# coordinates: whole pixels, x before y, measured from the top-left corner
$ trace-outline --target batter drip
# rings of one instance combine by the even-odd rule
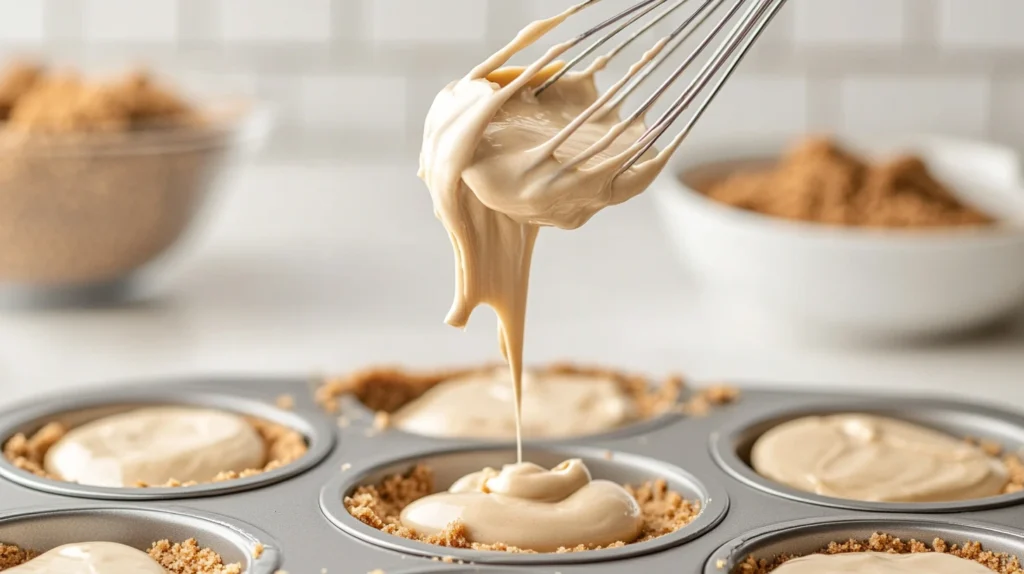
[[[815,554],[790,560],[774,570],[774,574],[975,574],[992,574],[992,570],[978,563],[951,555],[931,552],[927,553],[896,554],[876,552],[865,552],[861,553],[827,555],[823,554]]]
[[[472,541],[486,544],[500,543],[540,552],[550,552],[579,545],[606,545],[618,542],[631,542],[639,536],[643,523],[640,507],[634,498],[619,485],[605,480],[593,480],[582,461],[573,458],[550,470],[531,463],[507,464],[500,472],[490,468],[464,476],[453,484],[447,492],[430,495],[408,505],[401,513],[402,524],[424,535],[435,535],[455,521],[463,523]]]
[[[894,419],[864,414],[839,414],[800,418],[779,425],[765,433],[754,445],[751,456],[752,466],[763,476],[798,489],[828,496],[866,501],[913,502],[953,501],[999,495],[1008,481],[1008,471],[1003,463],[964,441],[937,431]]]
[[[166,570],[146,553],[131,547],[117,543],[107,542],[85,542],[64,545],[53,549],[21,565],[5,570],[8,574],[167,574]]]
[[[667,45],[664,37],[608,91],[599,95],[593,75],[605,66],[606,58],[599,58],[585,72],[567,74],[538,96],[533,90],[563,66],[555,60],[572,46],[572,42],[559,43],[528,68],[503,68],[512,56],[540,39],[583,6],[578,5],[557,16],[528,25],[511,43],[438,94],[426,118],[419,174],[430,190],[435,213],[449,233],[456,260],[456,294],[445,322],[464,328],[474,308],[486,303],[498,316],[499,346],[509,366],[514,395],[518,464],[506,466],[500,473],[486,470],[458,481],[449,492],[429,496],[410,505],[402,512],[401,523],[421,534],[437,533],[454,520],[462,521],[474,543],[505,543],[541,552],[583,544],[598,545],[636,540],[642,524],[638,504],[623,487],[604,481],[592,481],[581,461],[570,461],[550,471],[522,461],[522,366],[527,294],[532,254],[540,225],[576,229],[603,208],[626,201],[645,190],[665,164],[680,140],[661,153],[643,153],[644,122],[620,123],[617,110],[605,107],[612,97]],[[626,169],[637,155],[641,159]],[[538,490],[523,487],[538,484]]]
[[[523,376],[523,399],[522,420],[523,434],[528,437],[558,437],[579,436],[612,430],[633,420],[638,416],[632,399],[614,379],[604,376],[543,373],[535,374],[527,372]],[[504,438],[513,436],[516,430],[514,400],[507,368],[468,374],[439,384],[414,401],[402,407],[391,416],[392,425],[407,431],[431,436]]]
[[[499,346],[509,365],[516,401],[516,423],[520,423],[522,361],[527,293],[531,259],[539,225],[571,229],[581,226],[604,207],[624,202],[642,192],[661,171],[678,142],[658,154],[649,154],[627,170],[626,163],[642,149],[636,142],[646,129],[640,120],[628,125],[619,121],[616,110],[604,108],[616,88],[599,96],[593,75],[607,63],[599,58],[587,71],[568,74],[536,97],[532,90],[562,66],[555,60],[572,46],[567,42],[555,46],[529,68],[502,68],[512,56],[544,36],[580,8],[574,7],[555,17],[528,25],[513,41],[460,80],[453,82],[438,94],[426,118],[419,173],[431,192],[435,213],[449,233],[456,259],[456,296],[445,322],[464,328],[474,308],[484,303],[494,308],[499,320]],[[620,88],[663,48],[668,39],[661,39],[615,86]],[[521,463],[521,427],[516,433]]]

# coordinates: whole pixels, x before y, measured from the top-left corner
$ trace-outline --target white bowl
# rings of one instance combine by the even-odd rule
[[[928,137],[842,141],[847,148],[874,158],[906,150],[921,155],[938,178],[952,187],[959,197],[1001,220],[992,227],[931,230],[887,230],[839,227],[785,220],[737,209],[706,198],[693,188],[740,166],[776,159],[789,142],[732,143],[695,149],[682,148],[652,188],[665,227],[681,258],[705,287],[739,297],[799,327],[823,328],[842,335],[900,337],[931,336],[966,330],[996,321],[1024,304],[1024,191],[1019,160],[1012,150],[984,143]]]

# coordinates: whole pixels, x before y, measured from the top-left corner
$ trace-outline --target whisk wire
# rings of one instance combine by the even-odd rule
[[[711,30],[655,90],[605,137],[564,164],[560,173],[579,165],[598,152],[598,148],[615,139],[630,125],[644,116],[712,43],[748,2],[749,6],[683,91],[634,143],[630,148],[633,152],[619,170],[619,175],[629,169],[647,153],[711,83],[712,79],[721,72],[721,77],[713,86],[667,149],[670,153],[687,136],[752,46],[787,0],[736,0],[721,19],[712,25]],[[590,117],[619,109],[628,97],[723,6],[727,0],[705,0],[696,9],[631,67],[627,76],[617,82],[568,129],[576,129]],[[668,6],[636,29],[621,43],[593,63],[591,71],[595,71],[633,42],[689,1],[687,0],[642,0],[558,46],[571,49],[601,31],[611,28],[534,90],[534,95],[539,95],[606,43],[661,7]],[[583,11],[601,0],[585,0],[573,7],[573,13]],[[562,133],[551,142],[553,149],[565,141],[567,134]]]

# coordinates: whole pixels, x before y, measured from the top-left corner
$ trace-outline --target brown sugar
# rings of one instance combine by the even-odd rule
[[[479,367],[444,370],[432,372],[417,372],[391,367],[373,367],[343,376],[330,378],[316,390],[316,401],[330,413],[337,412],[339,398],[346,395],[352,395],[370,409],[383,414],[377,417],[385,428],[386,416],[421,396],[433,387],[448,380],[479,372],[494,370],[494,364]],[[605,368],[584,366],[567,363],[556,363],[534,371],[540,375],[546,374],[606,377],[615,381],[626,394],[632,398],[640,419],[649,419],[669,411],[675,406],[685,385],[682,377],[675,375],[667,377],[658,385],[646,377]]]
[[[423,536],[402,525],[400,519],[401,511],[409,504],[434,492],[433,470],[424,465],[416,465],[406,473],[388,476],[380,484],[361,486],[343,500],[345,508],[354,517],[372,527],[392,535],[446,547],[518,553],[533,553],[533,551],[502,544],[481,544],[470,541],[462,523],[453,523],[437,535]],[[638,539],[632,543],[642,542],[674,532],[693,521],[700,513],[700,502],[688,500],[678,493],[669,489],[666,481],[659,479],[635,486],[624,485],[637,501],[641,509],[644,521],[643,528]],[[558,553],[596,550],[603,547],[594,545],[582,545],[572,548],[559,548]],[[626,542],[615,542],[607,548],[625,546]]]
[[[175,543],[165,540],[154,542],[148,551],[149,556],[171,574],[241,574],[243,570],[240,564],[224,564],[222,557],[212,549],[200,547],[194,538],[181,543]],[[38,556],[38,552],[22,549],[13,545],[0,544],[0,572],[26,563]]]
[[[247,469],[240,472],[232,471],[224,471],[215,476],[210,482],[216,482],[249,477],[273,470],[294,462],[306,454],[308,446],[303,435],[295,430],[279,424],[254,417],[246,417],[247,422],[255,429],[264,442],[268,461],[262,468]],[[59,422],[49,422],[31,436],[19,433],[8,439],[3,448],[3,455],[16,467],[41,477],[62,481],[60,477],[49,474],[43,466],[46,452],[67,433],[68,429]],[[194,486],[196,482],[182,482],[171,478],[167,483],[159,485],[136,483],[134,487],[171,487]]]
[[[852,539],[842,542],[833,542],[815,554],[842,554],[860,552],[879,552],[903,554],[929,552],[936,552],[948,554],[976,562],[999,574],[1019,574],[1023,571],[1018,557],[1007,554],[985,550],[980,542],[966,542],[962,544],[950,543],[940,538],[936,538],[929,544],[912,539],[906,542],[890,534],[876,533],[866,540],[856,540]],[[784,554],[768,559],[758,559],[750,556],[732,570],[732,574],[768,574],[789,560],[798,556]]]
[[[810,138],[794,146],[773,168],[736,172],[704,190],[711,199],[745,210],[787,219],[835,225],[883,228],[918,228],[986,225],[995,222],[989,216],[959,201],[951,191],[932,176],[922,159],[912,156],[900,156],[881,163],[870,163],[844,150],[829,139]]]

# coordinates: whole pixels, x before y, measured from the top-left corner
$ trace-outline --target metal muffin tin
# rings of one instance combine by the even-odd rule
[[[1024,450],[1024,416],[985,406],[914,398],[872,398],[862,395],[746,390],[736,404],[715,408],[705,417],[672,416],[615,433],[569,440],[528,442],[526,457],[551,466],[568,457],[583,457],[595,478],[632,482],[662,477],[688,497],[701,499],[706,508],[695,522],[676,533],[654,541],[614,549],[572,554],[510,554],[477,552],[426,545],[386,535],[356,521],[344,511],[340,498],[356,486],[423,461],[435,468],[439,488],[465,472],[514,460],[513,443],[425,437],[392,430],[376,431],[370,411],[349,400],[342,401],[343,426],[314,403],[309,379],[218,378],[165,381],[45,398],[0,412],[0,440],[5,441],[15,432],[31,432],[53,419],[74,423],[145,403],[203,405],[254,415],[294,427],[306,436],[311,452],[298,463],[256,477],[188,488],[116,489],[86,487],[36,478],[0,460],[0,541],[40,550],[85,539],[118,541],[142,548],[163,537],[179,541],[192,536],[223,554],[228,561],[243,561],[249,574],[271,574],[279,569],[292,574],[362,574],[379,568],[388,574],[548,574],[644,572],[682,574],[724,573],[750,553],[763,558],[779,552],[808,553],[830,541],[866,537],[876,531],[929,541],[940,536],[955,544],[974,539],[993,549],[1024,557],[1024,495],[1016,494],[956,503],[878,505],[813,496],[763,481],[744,462],[754,438],[772,425],[792,417],[835,412],[873,412],[924,424],[956,435],[995,439],[1011,450]],[[284,393],[295,398],[293,410],[276,408],[275,399]],[[252,557],[257,541],[266,547],[259,559]],[[435,561],[447,557],[455,563]]]

